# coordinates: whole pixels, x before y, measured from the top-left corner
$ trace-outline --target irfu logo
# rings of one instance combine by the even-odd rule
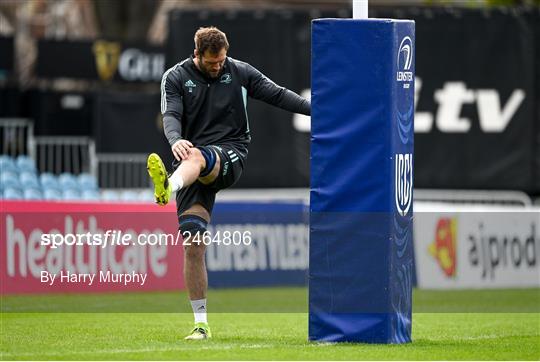
[[[395,202],[397,210],[401,216],[406,216],[412,203],[413,177],[413,171],[412,154],[409,153],[405,154],[395,154]]]

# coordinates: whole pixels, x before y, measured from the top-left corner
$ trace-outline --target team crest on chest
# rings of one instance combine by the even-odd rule
[[[232,82],[232,77],[230,73],[226,73],[222,75],[220,79],[220,83],[229,84]]]

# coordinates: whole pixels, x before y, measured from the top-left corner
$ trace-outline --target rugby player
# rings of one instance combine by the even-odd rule
[[[233,185],[239,178],[246,164],[250,135],[247,111],[247,97],[257,99],[291,112],[310,115],[311,106],[308,100],[291,91],[276,84],[251,65],[227,56],[229,44],[225,33],[214,27],[205,27],[197,30],[194,37],[195,47],[193,55],[170,68],[163,75],[161,85],[161,111],[163,116],[164,132],[174,154],[173,172],[169,177],[161,158],[156,154],[149,155],[147,165],[149,174],[154,184],[155,201],[160,205],[166,205],[175,191],[180,232],[189,237],[184,255],[184,277],[195,318],[195,327],[185,339],[194,340],[211,338],[211,333],[207,319],[206,295],[207,291],[207,273],[205,263],[205,245],[197,239],[205,232],[211,216],[217,192]]]

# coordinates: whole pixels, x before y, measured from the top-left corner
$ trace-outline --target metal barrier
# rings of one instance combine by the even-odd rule
[[[148,176],[146,168],[147,154],[132,154],[104,153],[97,155],[98,169],[98,180],[100,188],[148,188],[150,184],[150,180]]]
[[[65,172],[76,174],[86,172],[96,176],[97,174],[97,163],[94,140],[88,137],[60,136],[35,136],[36,160],[37,165],[40,172],[49,172],[57,174]]]
[[[511,206],[523,206],[527,207],[533,205],[531,198],[525,193],[520,191],[503,191],[481,190],[444,190],[422,189],[414,189],[414,201],[417,205],[419,203],[470,204],[498,205]],[[305,188],[255,189],[233,189],[222,190],[217,196],[218,201],[295,201],[302,200],[307,206],[309,203],[309,189]],[[540,197],[535,202],[536,205],[540,205]]]
[[[0,118],[0,137],[2,146],[1,149],[1,154],[3,154],[15,157],[19,155],[28,155],[35,159],[34,129],[33,124],[29,119],[15,118]]]
[[[495,205],[530,206],[533,204],[531,199],[526,193],[519,191],[476,190],[444,190],[422,189],[414,189],[414,201],[429,202],[460,203],[458,204],[490,204]]]

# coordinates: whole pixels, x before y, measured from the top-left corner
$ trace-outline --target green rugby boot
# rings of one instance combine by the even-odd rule
[[[202,340],[211,338],[211,332],[209,327],[207,323],[196,323],[194,328],[190,334],[183,339],[188,340]]]
[[[168,180],[168,177],[166,169],[160,157],[157,154],[153,153],[148,156],[147,163],[147,167],[148,173],[154,185],[154,194],[156,203],[163,206],[168,203],[172,192],[171,186]]]

